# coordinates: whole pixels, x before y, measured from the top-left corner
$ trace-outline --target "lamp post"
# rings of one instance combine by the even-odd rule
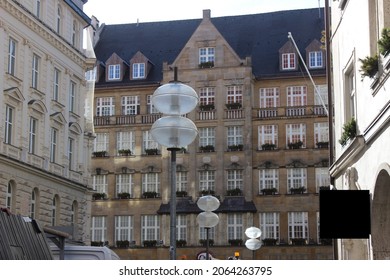
[[[176,153],[179,149],[192,143],[198,134],[196,126],[190,119],[181,116],[191,111],[196,107],[199,98],[195,90],[188,86],[177,81],[177,69],[175,66],[174,71],[174,81],[157,88],[152,97],[152,102],[154,106],[159,112],[163,113],[163,117],[159,118],[152,126],[151,131],[152,138],[161,145],[166,146],[171,153],[170,170],[170,256],[170,260],[176,260]]]
[[[199,198],[197,204],[200,209],[204,211],[197,215],[197,221],[202,228],[203,226],[206,230],[206,260],[209,260],[209,232],[210,228],[214,227],[218,224],[219,220],[219,216],[211,211],[215,211],[218,208],[220,204],[219,200],[215,197],[211,195],[207,195]]]
[[[260,240],[258,239],[261,235],[262,233],[260,229],[256,227],[250,227],[246,229],[245,233],[246,235],[249,239],[245,242],[245,246],[250,250],[252,250],[252,258],[254,261],[255,257],[255,250],[261,249],[260,248],[262,244]]]

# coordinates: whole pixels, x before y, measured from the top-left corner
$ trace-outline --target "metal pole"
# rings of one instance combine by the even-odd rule
[[[206,260],[209,260],[209,229],[211,228],[207,227],[206,228]]]
[[[176,154],[177,150],[180,150],[177,148],[168,148],[168,149],[171,153],[171,172],[170,176],[171,182],[171,188],[170,193],[171,191],[170,204],[170,260],[176,260]]]

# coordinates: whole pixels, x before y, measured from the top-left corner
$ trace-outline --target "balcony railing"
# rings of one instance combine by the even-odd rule
[[[216,118],[216,111],[214,110],[211,110],[207,111],[198,111],[197,118],[199,120],[215,120]]]
[[[327,114],[325,108],[321,105],[310,105],[306,106],[283,107],[262,108],[253,109],[255,110],[256,114],[252,115],[260,119],[274,118],[285,117],[298,117],[307,116],[305,117],[314,116],[326,116]]]
[[[225,119],[241,119],[245,117],[243,109],[227,109],[229,110],[225,110]]]
[[[94,116],[94,125],[97,126],[121,125],[136,124],[152,124],[163,115],[161,114],[145,114],[141,115],[124,115],[102,116]]]

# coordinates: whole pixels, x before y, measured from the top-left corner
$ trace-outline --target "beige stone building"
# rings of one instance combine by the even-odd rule
[[[92,206],[91,241],[95,244],[109,244],[123,259],[169,259],[169,210],[170,192],[169,171],[170,157],[168,151],[151,138],[150,127],[160,116],[151,103],[151,96],[160,85],[168,83],[174,79],[173,67],[178,67],[178,80],[194,88],[200,98],[198,107],[187,115],[197,126],[199,135],[196,140],[177,154],[177,258],[195,259],[198,253],[204,251],[205,229],[198,226],[196,218],[200,211],[196,204],[197,199],[205,193],[212,193],[220,199],[221,205],[215,212],[219,215],[219,224],[210,230],[211,252],[215,258],[225,259],[237,252],[245,259],[330,259],[334,256],[331,241],[319,239],[318,192],[321,187],[329,188],[327,93],[325,69],[325,54],[320,43],[324,22],[322,8],[240,16],[213,18],[209,10],[204,10],[202,19],[148,23],[106,25],[97,30],[99,39],[95,47],[97,66],[90,76],[96,80],[94,118],[96,136],[92,161],[93,184],[95,192]],[[262,229],[263,247],[253,254],[245,246],[245,229],[252,226]],[[299,53],[287,36],[289,31],[296,40]],[[304,67],[305,63],[315,83],[315,88]],[[302,54],[304,63],[298,58]]]
[[[371,233],[367,239],[339,239],[337,243],[337,255],[339,259],[390,259],[390,245],[388,239],[390,229],[389,218],[390,152],[389,141],[390,137],[389,118],[390,111],[389,82],[389,60],[390,22],[390,0],[356,1],[341,0],[332,2],[332,44],[335,125],[334,123],[335,139],[335,156],[334,163],[331,167],[330,172],[335,181],[335,187],[339,190],[369,190],[371,203]],[[375,70],[371,71],[362,71],[370,67]],[[360,217],[354,217],[355,221],[360,222]],[[355,202],[349,201],[347,207]]]
[[[83,4],[87,1],[52,0],[24,0],[18,1],[0,0],[0,84],[1,88],[0,101],[0,206],[9,208],[12,213],[33,217],[43,226],[50,226],[68,228],[72,238],[78,241],[88,241],[90,202],[89,184],[90,176],[89,172],[90,156],[93,140],[90,136],[93,132],[93,125],[90,118],[88,123],[84,108],[87,97],[87,84],[85,80],[85,71],[96,63],[93,56],[87,57],[83,45],[83,29],[90,24],[90,19],[82,11]]]

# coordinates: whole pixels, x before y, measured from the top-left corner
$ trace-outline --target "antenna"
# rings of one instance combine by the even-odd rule
[[[299,50],[291,33],[292,32],[288,32],[288,36],[287,36],[292,42],[302,62],[309,77],[314,87],[315,91],[315,92],[318,96],[327,115],[329,116],[329,113],[323,100],[318,90],[317,86],[316,86],[312,77],[310,73],[304,60],[301,55],[300,51]]]

